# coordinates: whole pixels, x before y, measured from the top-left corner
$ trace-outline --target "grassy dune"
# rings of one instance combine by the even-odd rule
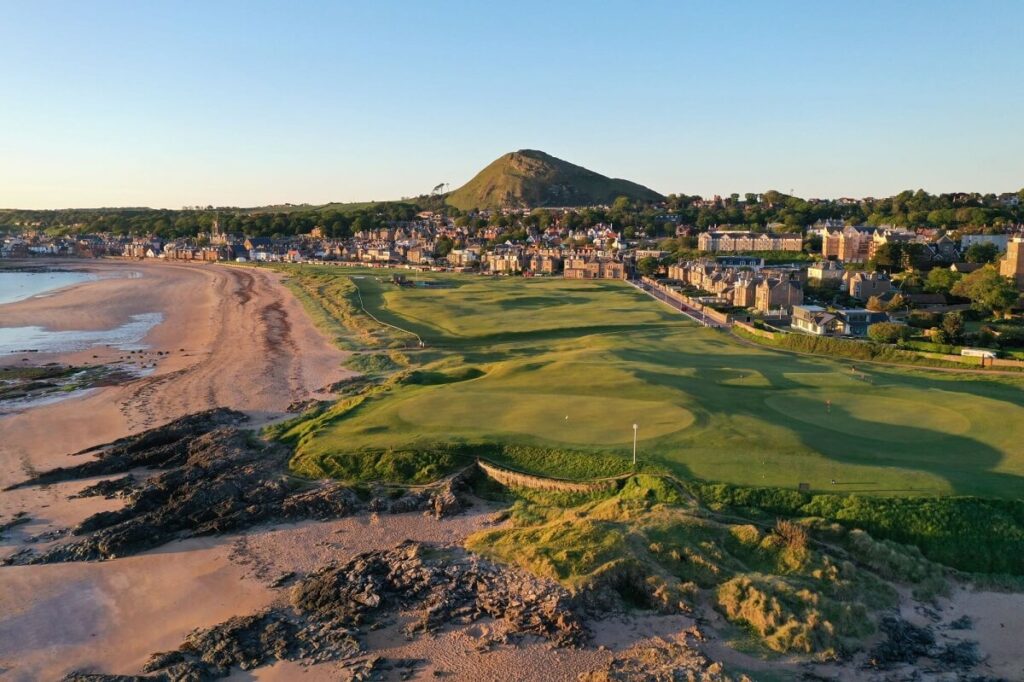
[[[320,309],[352,319],[365,348],[410,345],[411,336],[374,327],[351,310],[353,285],[374,317],[421,336],[427,348],[406,351],[414,367],[350,408],[320,417],[296,438],[298,466],[332,472],[325,464],[364,450],[412,450],[447,444],[466,452],[552,451],[564,454],[553,461],[583,460],[565,468],[547,467],[549,474],[607,475],[609,459],[630,468],[633,423],[639,424],[640,461],[678,475],[743,485],[792,487],[806,481],[815,491],[880,495],[953,494],[1019,498],[1024,467],[1024,443],[1012,425],[1024,423],[1024,379],[873,367],[851,371],[851,362],[799,356],[748,346],[725,334],[696,326],[621,282],[576,282],[557,279],[497,279],[444,275],[415,275],[441,286],[401,288],[387,282],[388,272],[305,267],[292,280]],[[586,458],[602,462],[588,473]]]
[[[640,475],[629,479],[620,492],[602,499],[553,504],[542,495],[520,500],[511,509],[511,523],[501,528],[479,532],[467,540],[469,550],[550,577],[575,590],[585,590],[633,605],[669,612],[716,608],[742,633],[748,633],[768,651],[785,654],[843,655],[864,647],[864,639],[874,631],[879,613],[896,605],[897,595],[890,582],[912,585],[926,597],[948,589],[943,570],[910,548],[875,539],[862,531],[814,520],[755,523],[709,518],[658,477]]]

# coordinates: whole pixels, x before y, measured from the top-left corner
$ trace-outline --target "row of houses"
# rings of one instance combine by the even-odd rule
[[[800,252],[803,248],[803,236],[798,233],[761,233],[749,231],[711,230],[698,235],[698,250],[705,252],[758,252],[779,251]]]
[[[668,278],[682,285],[695,288],[720,304],[726,306],[745,308],[752,308],[758,312],[767,313],[773,310],[788,309],[803,302],[803,286],[807,272],[799,267],[765,267],[760,259],[753,265],[748,264],[738,265],[734,261],[702,259],[694,261],[685,261],[668,267]]]
[[[840,261],[844,263],[863,263],[875,259],[883,245],[900,245],[915,244],[920,246],[923,256],[930,260],[949,262],[958,260],[963,250],[974,243],[989,242],[989,237],[993,237],[992,242],[999,243],[1002,236],[1002,249],[1005,250],[1005,235],[971,235],[963,237],[959,242],[945,233],[931,230],[921,232],[899,227],[847,226],[836,227],[827,226],[817,231],[822,240],[821,255],[823,259]]]

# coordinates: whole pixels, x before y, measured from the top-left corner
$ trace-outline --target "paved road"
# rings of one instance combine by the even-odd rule
[[[709,318],[701,312],[691,307],[671,299],[661,291],[652,288],[639,281],[629,280],[632,285],[656,299],[664,303],[674,310],[681,313],[701,325],[718,329],[728,329],[729,325],[721,324]]]

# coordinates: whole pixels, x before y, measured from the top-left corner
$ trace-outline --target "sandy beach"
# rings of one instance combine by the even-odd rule
[[[58,331],[108,329],[122,324],[133,315],[160,312],[164,319],[143,339],[149,350],[133,357],[118,349],[101,347],[65,354],[23,353],[0,357],[0,364],[44,363],[95,364],[128,360],[147,367],[149,374],[121,385],[94,389],[84,396],[37,407],[0,418],[0,488],[21,481],[32,472],[79,461],[67,455],[212,406],[228,406],[244,411],[258,421],[280,417],[291,402],[326,396],[323,388],[349,374],[341,365],[346,355],[324,339],[274,273],[264,270],[213,265],[185,265],[120,261],[55,261],[53,266],[97,272],[101,278],[46,295],[0,306],[0,327],[39,326]],[[266,603],[275,595],[258,581],[240,579],[244,569],[229,559],[228,540],[180,543],[146,555],[106,563],[2,568],[0,579],[0,678],[20,680],[55,679],[79,667],[136,672],[148,653],[177,645],[186,632]],[[0,546],[0,556],[7,556],[24,546],[25,538],[67,528],[98,511],[119,505],[101,498],[66,499],[83,485],[75,483],[0,492],[0,518],[24,511],[32,520],[7,532]]]

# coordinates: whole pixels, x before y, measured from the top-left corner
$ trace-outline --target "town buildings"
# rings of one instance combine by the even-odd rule
[[[885,313],[861,309],[827,309],[821,306],[811,305],[797,305],[793,307],[791,324],[793,328],[805,333],[815,335],[840,335],[862,337],[867,336],[868,328],[873,324],[887,321],[889,316]]]
[[[808,280],[812,285],[822,287],[837,287],[841,284],[845,271],[843,265],[837,261],[827,260],[815,263],[808,267],[807,274]]]
[[[853,298],[866,301],[873,296],[879,296],[888,292],[892,289],[892,281],[888,274],[878,272],[854,271],[844,273],[844,281],[846,285],[848,294]]]
[[[711,252],[748,252],[787,251],[800,252],[803,247],[803,240],[801,235],[797,233],[759,233],[748,231],[724,231],[712,230],[700,234],[698,238],[698,247],[700,251]]]
[[[1000,274],[1011,279],[1019,290],[1024,291],[1024,238],[1017,237],[1008,242],[1006,254],[1000,262],[999,267]]]
[[[792,279],[773,277],[766,277],[756,284],[754,309],[758,312],[767,314],[776,311],[783,311],[787,313],[796,305],[803,303],[804,293],[800,282]]]

